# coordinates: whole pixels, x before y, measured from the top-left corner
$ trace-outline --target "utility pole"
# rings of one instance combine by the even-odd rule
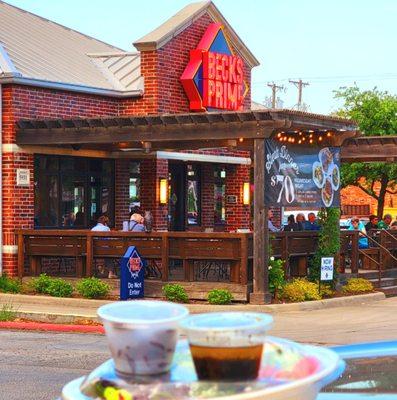
[[[269,83],[266,85],[272,89],[272,107],[273,109],[276,108],[276,94],[278,90],[283,90],[284,88],[283,86],[279,86],[277,85],[273,82],[274,83]]]
[[[302,79],[297,80],[299,81],[289,80],[289,82],[295,85],[298,89],[298,99],[297,108],[298,110],[302,110],[302,91],[305,86],[309,86],[309,83],[307,82],[303,82]]]

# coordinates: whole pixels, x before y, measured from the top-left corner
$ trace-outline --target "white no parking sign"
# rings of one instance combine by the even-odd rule
[[[321,260],[321,281],[324,281],[333,280],[334,266],[334,258],[332,257],[322,257]]]

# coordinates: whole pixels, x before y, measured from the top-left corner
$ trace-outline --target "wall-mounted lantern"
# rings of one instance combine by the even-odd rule
[[[160,194],[159,198],[160,204],[164,205],[167,204],[168,200],[168,180],[165,178],[160,178]]]
[[[250,183],[248,182],[244,182],[243,187],[243,205],[250,205]]]

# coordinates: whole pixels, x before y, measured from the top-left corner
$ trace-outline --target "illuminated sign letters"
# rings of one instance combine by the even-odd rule
[[[244,79],[244,64],[241,58],[233,54],[232,50],[219,23],[214,23],[209,25],[197,48],[190,53],[190,61],[181,77],[181,81],[190,102],[190,109],[194,111],[206,111],[214,109],[235,110],[239,110],[243,108],[244,99],[248,91],[248,86]]]

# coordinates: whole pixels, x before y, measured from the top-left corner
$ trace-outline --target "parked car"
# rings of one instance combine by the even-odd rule
[[[396,377],[397,367],[397,341],[391,341],[387,342],[378,342],[332,347],[346,362],[346,368],[340,378],[323,389],[319,395],[317,400],[391,400],[397,398],[397,381]]]

